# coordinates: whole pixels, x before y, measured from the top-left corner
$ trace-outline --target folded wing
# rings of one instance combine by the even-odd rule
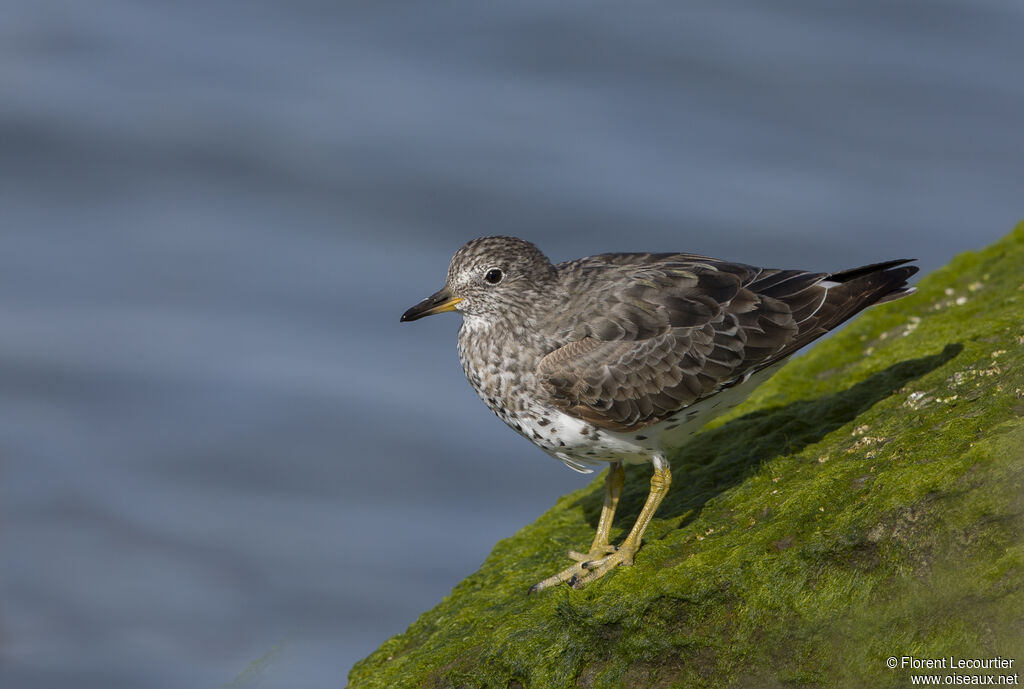
[[[538,364],[538,373],[552,403],[566,412],[606,429],[630,431],[654,424],[784,358],[872,304],[908,294],[905,280],[918,269],[897,260],[833,274],[765,269],[686,254],[600,255],[558,267],[587,288],[579,310],[565,324],[567,344],[547,354]]]

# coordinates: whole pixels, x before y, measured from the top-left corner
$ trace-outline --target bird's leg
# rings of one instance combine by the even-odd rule
[[[569,551],[569,557],[580,562],[596,559],[614,551],[616,547],[609,544],[610,532],[615,512],[623,489],[625,474],[622,462],[612,462],[606,476],[604,500],[595,537],[588,553],[582,553],[575,551]]]
[[[633,558],[640,546],[643,535],[658,507],[667,493],[671,483],[671,475],[668,462],[660,455],[655,455],[653,462],[654,470],[652,475],[649,495],[630,533],[619,547],[609,554],[577,563],[563,571],[538,583],[529,590],[532,593],[565,581],[575,588],[579,588],[601,577],[609,571],[619,565],[627,566],[633,564]]]
[[[668,462],[660,455],[656,455],[653,462],[654,466],[649,495],[631,531],[616,551],[602,558],[580,564],[587,571],[584,575],[571,578],[568,583],[575,588],[579,588],[601,577],[615,567],[620,565],[627,566],[633,564],[633,557],[640,547],[644,533],[659,506],[669,489],[671,482],[671,475]]]
[[[616,550],[609,542],[611,528],[615,512],[623,489],[625,474],[622,462],[612,462],[606,475],[604,500],[595,537],[588,553],[569,551],[568,556],[578,563],[540,582],[529,589],[530,594],[587,573],[582,564],[599,559]]]

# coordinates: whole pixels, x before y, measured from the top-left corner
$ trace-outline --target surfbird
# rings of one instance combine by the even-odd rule
[[[401,322],[449,311],[462,312],[457,351],[466,376],[485,404],[507,425],[574,470],[587,473],[604,463],[609,464],[603,504],[594,540],[587,552],[569,551],[575,564],[531,587],[531,593],[566,581],[576,589],[601,577],[616,566],[632,564],[646,528],[668,490],[672,476],[665,451],[681,445],[710,419],[736,405],[799,349],[871,305],[896,299],[914,291],[905,281],[918,270],[906,260],[894,260],[833,273],[763,268],[686,253],[611,253],[554,264],[531,242],[511,237],[484,237],[467,242],[452,258],[444,287],[402,314]],[[609,542],[612,520],[624,485],[624,462],[653,464],[649,494],[630,532],[617,547]]]

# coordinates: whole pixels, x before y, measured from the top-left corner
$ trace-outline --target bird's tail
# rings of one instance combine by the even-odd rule
[[[920,270],[917,266],[905,265],[916,259],[899,259],[864,266],[831,274],[827,277],[828,281],[840,284],[856,283],[853,291],[862,295],[861,300],[864,308],[869,305],[888,302],[916,292],[916,288],[907,285],[907,280]]]

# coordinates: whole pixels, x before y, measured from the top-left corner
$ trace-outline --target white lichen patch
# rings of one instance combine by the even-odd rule
[[[922,320],[919,316],[908,316],[907,322],[883,332],[873,339],[863,351],[864,356],[870,356],[875,350],[875,345],[880,342],[892,338],[905,337],[915,331],[919,326]],[[862,341],[867,338],[861,337]]]
[[[856,441],[853,445],[846,450],[847,454],[854,453],[869,447],[878,446],[882,445],[888,442],[888,438],[869,436],[863,436]],[[875,451],[869,451],[866,456],[872,459],[875,455]]]
[[[903,405],[914,410],[920,410],[932,402],[934,398],[926,392],[922,391],[916,391],[909,394]]]
[[[985,378],[1000,375],[1004,371],[993,361],[988,368],[979,369],[969,368],[962,371],[956,371],[947,381],[951,387],[956,388],[964,385],[969,382],[973,382],[976,387],[980,386],[981,382],[978,378]],[[998,353],[1005,353],[1003,350]],[[999,354],[994,354],[995,358]]]
[[[916,391],[908,394],[907,398],[904,402],[904,406],[917,410],[932,403],[952,403],[958,399],[959,395],[955,394],[945,397],[939,396],[933,392]],[[954,388],[962,384],[977,372],[973,369],[969,369],[961,372],[956,372],[946,381],[950,386]]]
[[[850,435],[857,436],[861,436],[865,434],[870,428],[868,424],[863,424],[853,429]]]
[[[921,316],[915,315],[911,315],[906,317],[906,322],[881,333],[864,347],[863,352],[863,356],[869,356],[874,353],[874,346],[885,340],[905,337],[914,331],[921,325]],[[859,340],[864,343],[867,339],[867,336],[861,335]]]
[[[704,534],[696,534],[696,540],[701,541],[705,539],[708,536],[715,532],[715,528],[709,527]]]
[[[935,302],[931,306],[932,310],[938,311],[954,305],[961,305],[966,304],[969,299],[965,296],[955,296],[955,290],[952,288],[945,288],[944,293],[949,298]]]
[[[876,543],[882,540],[886,533],[886,527],[883,523],[878,523],[867,532],[866,537],[869,542]]]
[[[910,316],[907,323],[903,327],[903,331],[901,336],[905,337],[917,329],[921,322],[921,318],[917,316]]]

